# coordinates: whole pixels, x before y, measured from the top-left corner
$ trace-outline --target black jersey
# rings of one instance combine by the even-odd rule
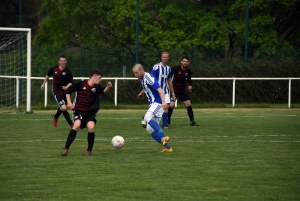
[[[66,94],[70,94],[74,92],[76,92],[76,94],[75,98],[73,102],[74,108],[73,108],[76,112],[76,110],[86,112],[96,112],[99,110],[100,104],[100,100],[99,95],[103,93],[105,88],[98,84],[91,86],[88,83],[88,81],[79,81],[70,86],[66,91]]]
[[[181,65],[179,65],[172,68],[171,67],[171,72],[173,75],[173,84],[174,92],[179,93],[186,89],[186,80],[191,87],[192,85],[191,74],[191,70],[187,68],[185,71],[182,67],[181,69]]]
[[[49,70],[47,75],[50,77],[51,76],[53,76],[53,82],[52,89],[53,95],[64,95],[65,91],[65,90],[62,89],[62,86],[65,86],[69,84],[69,83],[73,83],[73,75],[70,69],[66,67],[62,70],[60,70],[59,66],[54,66],[56,67],[53,67]]]

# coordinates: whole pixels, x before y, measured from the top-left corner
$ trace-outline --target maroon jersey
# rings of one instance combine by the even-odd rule
[[[75,98],[73,102],[74,108],[73,108],[76,112],[76,110],[86,112],[96,112],[99,110],[100,104],[100,100],[99,95],[103,93],[105,88],[100,85],[96,85],[90,86],[87,81],[79,81],[70,86],[66,91],[66,94],[70,94],[74,92],[76,92],[76,94]]]
[[[172,68],[171,67],[171,72],[173,75],[173,84],[174,92],[179,93],[186,89],[186,80],[191,87],[192,85],[191,74],[191,70],[187,68],[186,70],[182,68],[181,69],[181,65],[179,65]]]
[[[54,66],[56,67],[53,67],[49,70],[47,75],[50,77],[51,76],[53,76],[53,82],[52,89],[53,95],[64,95],[65,91],[65,90],[62,89],[62,86],[65,86],[69,84],[69,83],[73,83],[73,77],[72,73],[70,69],[66,67],[62,70],[60,70],[59,66]]]

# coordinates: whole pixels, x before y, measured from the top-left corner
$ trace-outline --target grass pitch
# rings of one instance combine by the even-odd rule
[[[147,110],[108,110],[100,111],[97,117],[98,121],[95,132],[96,138],[92,157],[84,157],[87,146],[87,130],[83,129],[79,131],[67,157],[60,156],[70,129],[62,115],[60,118],[58,128],[53,128],[51,114],[42,111],[31,114],[0,114],[0,200],[73,200],[77,201],[88,200],[126,201],[133,200],[153,201],[162,200],[266,200],[300,200],[300,109],[233,109],[194,109],[195,119],[200,127],[190,127],[186,109],[175,109],[170,129],[164,131],[171,137],[170,145],[173,149],[173,153],[159,153],[162,147],[156,143],[140,124],[141,118]],[[114,135],[122,135],[125,140],[125,146],[118,150],[113,148],[110,143]]]

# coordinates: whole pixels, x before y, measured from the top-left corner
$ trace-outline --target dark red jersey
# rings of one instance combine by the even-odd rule
[[[96,85],[90,86],[87,81],[79,81],[70,86],[66,91],[66,94],[70,94],[76,92],[76,95],[73,102],[74,108],[72,108],[76,111],[91,112],[96,112],[99,110],[100,104],[100,100],[99,95],[103,93],[105,88],[100,85]]]
[[[52,89],[53,95],[64,95],[65,91],[65,90],[62,89],[62,86],[65,86],[69,84],[69,83],[73,83],[73,75],[70,69],[66,67],[62,70],[60,70],[59,66],[54,66],[56,67],[53,67],[49,70],[47,75],[50,77],[53,76],[53,82]]]
[[[186,83],[187,81],[189,85],[192,86],[191,74],[191,70],[187,68],[188,69],[185,69],[181,68],[181,65],[179,65],[172,68],[171,67],[171,72],[173,75],[173,84],[174,92],[179,93],[186,89]]]

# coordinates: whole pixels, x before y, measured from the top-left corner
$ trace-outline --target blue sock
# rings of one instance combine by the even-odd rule
[[[155,120],[151,119],[148,123],[154,130],[160,138],[162,138],[166,136],[159,125]]]
[[[151,133],[152,138],[156,140],[154,141],[157,141],[160,145],[161,143],[161,137],[156,133],[158,132],[154,131]],[[170,148],[170,147],[167,143],[164,147],[168,149]]]
[[[156,131],[153,131],[151,134],[152,138],[156,140],[154,141],[157,141],[160,145],[161,143],[161,139],[159,135],[158,136]]]
[[[168,113],[164,112],[162,116],[162,127],[165,127],[168,123]]]

